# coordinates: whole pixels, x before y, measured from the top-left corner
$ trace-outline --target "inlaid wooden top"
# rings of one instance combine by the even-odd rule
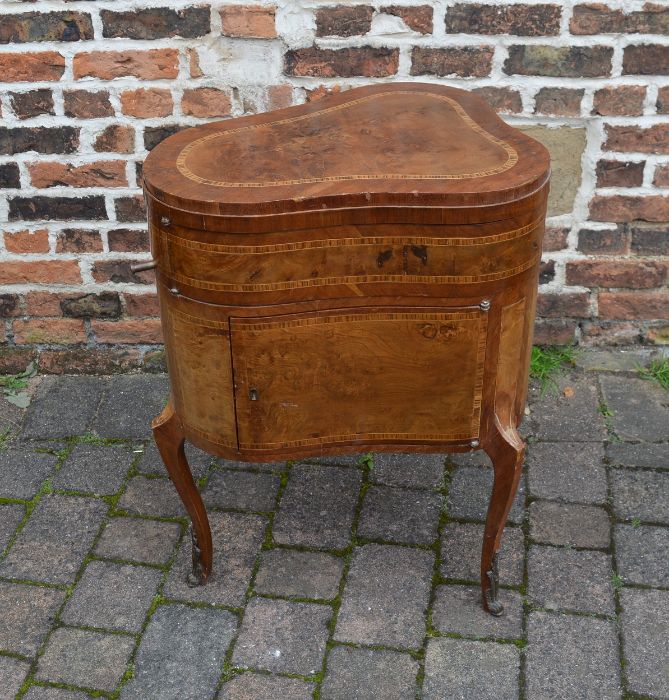
[[[473,206],[510,202],[539,188],[549,175],[549,155],[541,144],[505,124],[483,100],[465,91],[449,87],[416,83],[398,83],[358,88],[312,103],[264,114],[212,123],[185,130],[161,142],[147,158],[144,168],[145,187],[159,200],[189,211],[235,215],[304,211],[316,209],[380,206]]]

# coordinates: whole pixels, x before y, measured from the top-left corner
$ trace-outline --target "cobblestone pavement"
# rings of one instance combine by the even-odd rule
[[[440,699],[669,698],[669,394],[609,361],[586,364],[560,380],[558,392],[541,397],[535,387],[523,431],[529,443],[525,477],[505,534],[500,565],[506,616],[492,619],[480,609],[476,579],[484,513],[491,482],[490,464],[482,453],[460,456],[375,455],[371,465],[357,456],[251,466],[220,460],[190,448],[191,463],[211,514],[215,548],[215,576],[208,586],[192,589],[184,583],[191,553],[184,513],[149,437],[149,421],[164,404],[168,382],[163,375],[41,378],[26,414],[2,402],[0,432],[7,432],[0,465],[0,699],[75,700],[92,697],[150,700]]]

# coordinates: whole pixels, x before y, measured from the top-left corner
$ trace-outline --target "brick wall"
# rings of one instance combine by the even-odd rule
[[[131,0],[72,1],[44,0],[38,2],[4,3],[0,9],[0,110],[0,371],[16,371],[38,352],[43,371],[98,371],[161,366],[160,331],[151,273],[131,274],[130,262],[147,257],[148,244],[140,185],[142,159],[162,138],[190,124],[295,104],[358,84],[402,79],[437,82],[475,90],[491,102],[504,118],[542,140],[552,151],[555,172],[539,302],[538,342],[612,344],[669,342],[669,298],[667,291],[669,232],[669,4],[631,1],[596,3],[414,1],[361,3],[281,0],[273,4]]]

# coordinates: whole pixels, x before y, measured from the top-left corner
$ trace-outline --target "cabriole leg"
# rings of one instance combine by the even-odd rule
[[[503,615],[503,607],[498,598],[498,578],[497,555],[505,524],[516,494],[522,470],[525,446],[515,428],[503,428],[496,417],[493,432],[484,448],[493,463],[494,473],[494,483],[487,514],[481,560],[481,585],[483,606],[486,611],[496,616]]]
[[[211,572],[213,551],[210,527],[205,508],[184,453],[184,444],[185,438],[181,422],[174,410],[171,399],[162,412],[152,423],[153,436],[169,475],[191,519],[190,531],[192,543],[193,567],[187,578],[188,584],[192,586],[202,585],[206,582]]]

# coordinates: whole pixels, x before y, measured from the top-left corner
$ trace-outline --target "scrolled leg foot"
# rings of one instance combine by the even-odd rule
[[[186,580],[189,587],[197,587],[202,585],[207,581],[202,561],[202,555],[196,534],[191,523],[189,527],[189,533],[191,538],[192,554],[192,569],[188,574]]]
[[[491,568],[485,573],[488,580],[489,587],[484,592],[484,607],[492,616],[501,616],[504,612],[503,604],[498,600],[498,586],[499,582],[498,567],[498,555],[496,551],[492,558]]]

